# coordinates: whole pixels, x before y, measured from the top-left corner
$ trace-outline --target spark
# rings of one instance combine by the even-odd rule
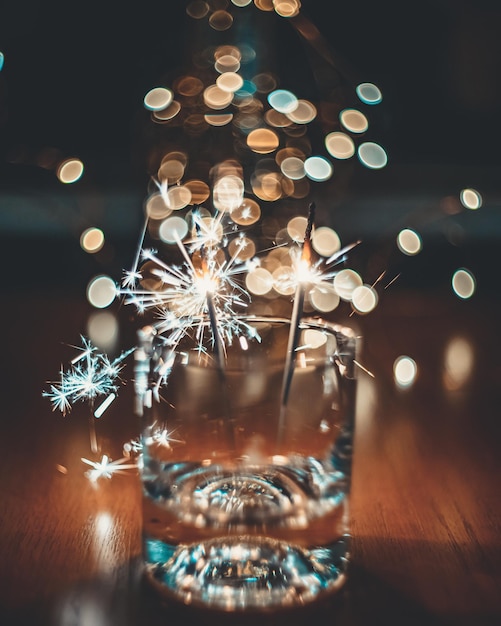
[[[71,410],[73,404],[78,401],[94,401],[97,397],[106,396],[104,402],[96,409],[95,416],[100,417],[113,400],[118,390],[119,375],[123,367],[123,362],[133,349],[127,350],[111,362],[105,354],[99,352],[88,340],[82,337],[81,353],[70,362],[70,368],[65,372],[61,367],[60,376],[60,381],[50,384],[50,390],[43,392],[43,397],[48,397],[52,404],[53,411],[58,410],[65,414]]]
[[[100,461],[93,461],[82,457],[81,461],[93,468],[85,472],[86,477],[93,483],[97,482],[101,478],[111,479],[112,475],[122,473],[126,470],[133,469],[137,469],[137,463],[130,463],[128,458],[124,457],[113,462],[107,455],[103,455]]]
[[[158,290],[127,288],[121,289],[120,293],[124,295],[126,304],[134,304],[140,312],[153,309],[156,313],[158,321],[154,326],[158,332],[169,333],[168,344],[174,346],[187,334],[194,329],[197,339],[202,342],[208,316],[213,314],[218,323],[218,330],[223,341],[231,344],[235,336],[247,331],[256,336],[247,324],[239,319],[237,312],[247,307],[250,297],[246,290],[236,281],[235,277],[246,270],[246,264],[235,265],[232,261],[218,261],[211,247],[205,247],[207,235],[203,230],[203,220],[200,224],[200,242],[192,242],[191,248],[194,252],[191,257],[185,244],[177,237],[176,242],[184,260],[183,265],[168,265],[160,259],[154,250],[146,249],[141,252],[142,258],[155,266],[149,272],[161,282]],[[213,336],[213,342],[219,340]]]
[[[185,442],[183,440],[174,438],[173,436],[177,429],[169,431],[166,427],[162,427],[157,430],[149,437],[145,439],[145,444],[150,445],[155,444],[155,445],[164,447],[168,449],[172,448],[171,444],[174,443],[184,444]]]

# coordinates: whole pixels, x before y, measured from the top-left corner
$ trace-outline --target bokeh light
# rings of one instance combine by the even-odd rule
[[[359,159],[363,165],[370,169],[382,169],[387,165],[388,159],[386,152],[379,144],[372,142],[365,142],[358,147],[358,155]]]
[[[405,254],[409,256],[413,256],[417,254],[421,251],[422,247],[422,242],[420,237],[418,233],[411,229],[404,229],[397,235],[397,245],[400,251]]]
[[[382,100],[382,94],[379,88],[375,84],[366,82],[359,84],[356,88],[356,92],[359,98],[362,102],[366,104],[373,105],[380,103]]]
[[[188,226],[186,222],[182,217],[172,216],[164,220],[160,225],[158,233],[160,239],[166,243],[172,244],[179,240],[183,240],[186,236],[188,232]]]
[[[247,138],[247,144],[251,150],[259,154],[265,154],[273,152],[279,146],[279,139],[276,133],[270,129],[260,128],[250,132]]]
[[[102,230],[98,228],[94,227],[88,228],[81,234],[80,241],[81,248],[86,252],[91,253],[97,253],[103,248],[105,240],[104,234]]]
[[[83,173],[84,169],[83,163],[78,159],[67,159],[58,166],[57,172],[57,176],[61,183],[69,184],[74,183],[80,179]]]
[[[369,125],[366,116],[361,112],[355,109],[344,109],[340,114],[340,120],[342,124],[345,128],[351,132],[356,133],[363,133],[367,130]]]
[[[305,160],[304,165],[304,171],[308,178],[317,182],[322,182],[328,180],[332,176],[333,170],[331,163],[323,157],[317,156],[312,156]]]
[[[363,284],[363,281],[361,277],[356,271],[347,268],[338,272],[334,278],[333,284],[336,291],[342,300],[350,301],[353,293],[355,289]]]
[[[3,53],[4,52],[0,52],[0,70],[1,72],[4,66],[5,58],[5,57]]]
[[[315,251],[322,256],[329,257],[339,250],[341,246],[341,242],[337,233],[332,229],[328,227],[321,227],[314,229],[312,235],[312,246]]]
[[[116,350],[119,338],[119,324],[115,315],[109,311],[93,311],[87,321],[87,334],[91,342],[101,350],[108,352],[112,352]]]
[[[337,131],[328,134],[325,138],[325,145],[330,155],[338,159],[347,159],[353,156],[355,152],[355,145],[353,141],[349,136],[342,132]]]
[[[340,298],[334,287],[331,283],[322,282],[313,287],[308,294],[309,299],[313,307],[319,312],[326,313],[335,309],[340,304]]]
[[[171,90],[164,87],[157,87],[152,89],[145,95],[144,100],[144,106],[149,110],[154,111],[158,111],[164,109],[170,105],[173,99],[173,93]]]
[[[268,293],[272,290],[274,281],[270,272],[264,268],[258,267],[247,273],[245,280],[246,286],[250,293],[257,295],[264,295]]]
[[[410,356],[400,356],[395,361],[393,367],[394,380],[397,386],[403,389],[411,387],[414,383],[417,376],[418,370],[416,362]]]
[[[480,193],[476,190],[471,188],[466,188],[468,189],[463,189],[460,193],[460,200],[463,206],[466,208],[473,210],[479,209],[482,205],[482,197]]]
[[[452,289],[457,296],[462,299],[469,299],[475,293],[476,287],[476,281],[474,275],[467,269],[462,268],[454,272],[452,279]]]
[[[277,111],[286,115],[295,111],[298,106],[298,99],[292,92],[285,90],[280,89],[272,92],[268,95],[268,101],[270,105]]]
[[[100,275],[95,277],[88,283],[87,290],[87,299],[90,304],[96,308],[102,309],[108,307],[115,299],[117,292],[116,286],[113,280],[107,275]]]
[[[444,354],[444,365],[443,378],[444,386],[447,391],[456,391],[464,387],[470,379],[474,370],[475,362],[475,357],[473,347],[470,341],[463,337],[454,337],[447,343]]]
[[[351,302],[354,309],[359,313],[366,314],[374,310],[378,302],[378,296],[376,291],[371,285],[362,285],[357,287],[353,290]]]

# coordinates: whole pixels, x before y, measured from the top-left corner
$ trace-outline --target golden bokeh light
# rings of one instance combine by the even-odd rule
[[[276,13],[282,17],[289,18],[296,16],[300,10],[301,4],[299,0],[273,0],[273,5]]]
[[[443,379],[444,386],[447,391],[457,391],[464,387],[471,378],[475,365],[475,357],[473,345],[469,340],[463,337],[454,337],[447,343],[444,354]]]
[[[322,282],[317,285],[315,285],[308,295],[310,301],[313,307],[318,311],[324,313],[330,312],[337,308],[340,302],[340,298],[334,287],[331,283]]]
[[[408,256],[412,256],[417,254],[421,251],[422,247],[422,242],[420,237],[418,233],[411,229],[404,229],[397,235],[397,245],[400,251]]]
[[[229,243],[228,247],[228,251],[231,257],[241,262],[243,262],[253,258],[256,253],[256,245],[251,239],[247,237],[242,236],[234,239]]]
[[[144,97],[144,106],[149,110],[154,111],[158,111],[164,109],[170,105],[173,99],[173,93],[171,90],[164,87],[157,87],[150,90]]]
[[[110,277],[105,275],[100,275],[95,277],[88,283],[87,290],[87,299],[90,304],[96,308],[102,309],[108,307],[115,299],[117,292],[116,285]]]
[[[273,1],[274,0],[254,0],[254,3],[256,7],[262,11],[265,11],[270,12],[274,10]]]
[[[166,182],[170,185],[175,184],[181,180],[184,175],[185,169],[185,163],[177,158],[169,158],[162,161],[157,174],[159,181]]]
[[[173,210],[178,210],[182,209],[186,207],[191,203],[192,199],[192,195],[190,190],[187,186],[181,185],[177,185],[170,188],[167,192],[167,206]]]
[[[235,73],[239,71],[240,67],[240,56],[236,56],[231,54],[226,54],[216,58],[214,66],[217,71],[221,74],[228,72],[232,72]]]
[[[195,19],[201,19],[205,17],[209,12],[210,8],[208,4],[202,0],[192,0],[187,6],[186,11],[189,16]]]
[[[217,86],[224,91],[229,93],[233,93],[237,91],[242,87],[243,83],[243,78],[238,74],[234,72],[224,72],[217,78],[216,83]]]
[[[317,110],[315,106],[310,102],[306,100],[298,100],[296,108],[286,114],[289,119],[293,122],[297,124],[307,124],[311,122],[316,118],[317,114]]]
[[[249,292],[255,295],[265,295],[272,290],[274,281],[271,273],[267,270],[261,267],[257,267],[246,274],[245,280],[246,286]]]
[[[201,180],[195,179],[186,182],[185,186],[191,193],[192,200],[192,204],[196,205],[200,205],[208,199],[210,195],[210,189],[207,183]]]
[[[463,206],[466,208],[473,210],[479,209],[482,205],[482,197],[480,193],[476,190],[471,188],[466,188],[468,189],[463,189],[460,193],[460,200]]]
[[[347,268],[340,271],[334,277],[333,285],[336,292],[343,301],[350,301],[353,293],[356,288],[363,285],[363,281],[360,275],[356,271]]]
[[[283,174],[292,180],[299,180],[305,177],[305,171],[304,162],[300,158],[294,157],[288,157],[283,160],[280,165],[281,170]]]
[[[172,101],[170,105],[168,105],[165,109],[152,111],[152,116],[154,120],[164,121],[168,121],[172,119],[180,112],[181,108],[180,103],[176,101]]]
[[[336,131],[328,134],[325,138],[325,145],[328,152],[334,157],[338,159],[347,159],[352,157],[355,152],[355,145],[352,139],[346,134],[342,132]]]
[[[340,120],[342,124],[345,128],[351,132],[356,133],[363,133],[367,130],[369,125],[366,116],[361,112],[355,109],[344,109],[340,114]]]
[[[78,159],[67,159],[61,163],[58,167],[56,174],[61,183],[69,184],[73,183],[79,180],[83,174],[84,168],[82,161]]]
[[[158,231],[159,238],[166,243],[173,244],[180,240],[182,241],[186,236],[188,232],[188,226],[186,222],[182,217],[172,216],[164,220],[161,224]]]
[[[196,96],[203,91],[204,86],[202,81],[198,78],[193,76],[182,76],[175,81],[173,86],[176,92],[180,95],[187,97],[192,97]]]
[[[414,383],[417,376],[418,370],[416,362],[410,357],[402,355],[395,360],[393,367],[394,380],[397,386],[403,389],[411,387]]]
[[[452,289],[457,296],[462,299],[468,299],[472,297],[476,289],[476,281],[474,275],[469,270],[462,268],[454,272],[452,279]]]
[[[296,216],[290,220],[287,224],[287,232],[291,240],[299,243],[305,240],[304,239],[308,221],[306,217],[302,216]]]
[[[233,97],[233,93],[231,92],[224,91],[219,87],[215,84],[206,88],[203,93],[203,98],[206,105],[211,109],[220,110],[225,108],[231,104]]]
[[[250,132],[247,138],[247,144],[251,150],[259,154],[265,154],[273,152],[279,145],[279,139],[276,133],[269,129],[263,128],[259,128]]]
[[[205,114],[204,117],[205,121],[210,125],[216,127],[220,127],[228,125],[232,121],[234,117],[232,113],[221,113],[219,114]]]
[[[313,230],[312,237],[311,237],[313,249],[319,254],[326,257],[329,257],[340,250],[341,246],[341,242],[337,233],[329,227],[320,227]]]
[[[117,318],[112,312],[100,310],[101,311],[93,311],[89,316],[87,323],[87,335],[93,345],[97,346],[101,351],[112,352],[117,349],[119,337],[119,324]]]
[[[228,12],[224,10],[218,10],[211,14],[209,19],[209,23],[212,28],[217,31],[223,31],[227,30],[231,27],[233,23],[233,19],[232,15]]]
[[[371,285],[362,285],[355,288],[353,291],[351,300],[353,308],[359,313],[366,314],[374,310],[378,302],[378,296],[376,291]]]
[[[88,228],[81,234],[80,241],[81,248],[86,252],[91,253],[97,253],[103,248],[105,240],[104,234],[102,230],[98,228],[94,227]]]
[[[245,226],[249,226],[258,222],[261,216],[261,209],[258,203],[254,200],[250,198],[245,198],[240,206],[230,210],[230,216],[233,222],[239,225]]]
[[[157,220],[165,219],[167,217],[171,214],[172,210],[168,204],[167,194],[153,193],[147,199],[145,205],[145,210],[146,214],[150,219]]]
[[[292,267],[284,265],[279,265],[272,271],[273,285],[274,291],[283,296],[292,296],[295,292],[295,276]]]
[[[231,211],[242,205],[244,190],[244,185],[242,180],[239,176],[233,175],[227,175],[218,179],[213,186],[213,201],[214,207],[221,211]]]

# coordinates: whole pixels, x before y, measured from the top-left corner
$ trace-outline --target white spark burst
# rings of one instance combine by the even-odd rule
[[[96,347],[92,345],[90,341],[82,337],[81,353],[72,360],[68,371],[60,370],[60,381],[50,384],[50,390],[43,392],[43,397],[48,397],[52,404],[53,410],[59,410],[64,414],[70,411],[74,403],[78,401],[94,401],[97,397],[106,396],[105,400],[96,410],[96,417],[100,417],[114,399],[118,390],[119,375],[123,367],[123,362],[133,349],[127,350],[111,362],[105,354],[98,352]]]
[[[107,455],[103,455],[100,461],[94,461],[81,457],[81,461],[88,465],[92,468],[85,472],[86,477],[93,483],[97,482],[101,478],[109,479],[115,474],[120,474],[127,470],[134,469],[138,467],[136,463],[130,463],[130,459],[125,457],[115,461],[112,461]]]

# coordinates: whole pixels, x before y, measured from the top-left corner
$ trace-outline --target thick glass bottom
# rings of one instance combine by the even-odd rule
[[[147,577],[161,592],[187,604],[201,605],[227,611],[251,609],[273,609],[305,604],[326,593],[338,590],[344,584],[349,556],[349,538],[346,534],[333,544],[310,550],[288,544],[284,542],[256,536],[238,536],[213,539],[196,544],[180,546],[176,548],[158,540],[145,537],[145,553],[149,562],[146,568]]]

